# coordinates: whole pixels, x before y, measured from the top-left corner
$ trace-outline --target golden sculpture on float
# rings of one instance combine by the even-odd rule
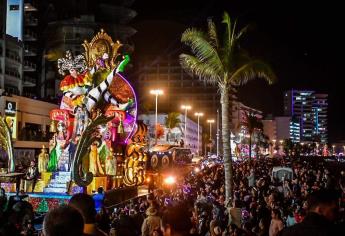
[[[47,172],[47,168],[49,159],[49,155],[45,146],[46,145],[43,145],[41,151],[41,152],[38,157],[38,172],[41,174],[45,172]]]
[[[122,45],[119,41],[113,42],[112,38],[101,29],[101,32],[100,32],[92,39],[90,43],[86,40],[85,40],[83,44],[85,51],[85,59],[87,64],[90,69],[96,65],[97,65],[97,61],[101,58],[105,61],[105,65],[107,69],[109,69],[114,68],[118,66],[118,64],[116,64],[116,59],[119,55],[118,50]],[[108,58],[103,58],[106,56]]]
[[[135,186],[144,183],[145,179],[145,168],[147,160],[147,153],[145,149],[147,143],[146,142],[147,127],[143,122],[138,122],[137,127],[137,131],[133,136],[130,144],[128,144],[125,153],[126,158],[125,161],[125,170],[124,177],[123,181],[126,186]]]

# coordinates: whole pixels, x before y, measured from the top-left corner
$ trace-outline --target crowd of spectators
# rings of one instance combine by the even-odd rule
[[[260,159],[234,163],[233,170],[234,182],[232,199],[225,199],[224,172],[223,165],[219,163],[213,165],[201,166],[182,178],[173,186],[163,189],[157,189],[147,196],[139,197],[118,205],[106,208],[102,206],[97,213],[92,197],[85,194],[78,194],[73,196],[68,205],[50,211],[46,214],[43,225],[43,234],[47,236],[64,235],[62,236],[75,235],[158,236],[180,236],[189,235],[212,236],[240,236],[263,235],[273,236],[280,235],[284,236],[295,235],[345,235],[344,227],[345,221],[344,211],[345,199],[345,173],[341,168],[335,169],[328,169],[324,162],[309,162],[297,160],[285,160]],[[9,211],[0,213],[1,230],[0,235],[12,235],[16,232],[22,235],[34,235],[32,220],[33,212],[28,203],[20,202],[13,205]],[[278,165],[290,166],[294,173],[292,179],[287,178],[277,179],[272,178],[272,168]],[[26,204],[26,206],[17,206],[17,204]],[[22,208],[27,210],[24,215]]]

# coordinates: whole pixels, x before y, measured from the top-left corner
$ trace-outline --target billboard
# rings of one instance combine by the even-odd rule
[[[22,40],[23,36],[23,17],[24,11],[23,7],[24,7],[23,0],[7,0],[6,22],[6,34],[10,35],[19,39],[20,40]]]

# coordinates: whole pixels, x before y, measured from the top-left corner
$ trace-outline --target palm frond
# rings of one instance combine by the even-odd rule
[[[233,30],[232,28],[231,19],[228,13],[226,12],[224,12],[223,17],[222,23],[223,23],[226,25],[224,34],[223,38],[222,47],[222,57],[224,68],[224,70],[229,71],[230,68],[232,64],[232,57],[231,55],[233,50],[232,49],[233,46],[232,41],[232,34]]]
[[[181,41],[187,45],[191,47],[192,51],[195,55],[200,61],[208,64],[214,68],[214,70],[218,72],[218,73],[222,73],[223,69],[223,65],[221,60],[216,49],[211,43],[206,35],[201,31],[191,28],[192,29],[187,29],[182,35]]]
[[[249,25],[246,25],[246,26],[242,28],[239,32],[238,34],[237,32],[236,39],[236,40],[240,39],[242,35],[243,35],[248,31],[249,27]]]
[[[217,34],[217,30],[215,24],[212,20],[213,19],[208,19],[208,33],[212,46],[218,50],[219,46],[218,36]]]
[[[230,79],[230,83],[233,85],[242,85],[247,83],[247,82],[256,78],[262,78],[266,80],[269,84],[271,84],[276,81],[276,77],[270,66],[259,60],[255,60],[253,61],[248,63],[242,66],[233,73]]]
[[[192,75],[194,74],[198,76],[200,80],[201,79],[205,81],[210,84],[214,85],[220,82],[220,76],[216,70],[215,68],[208,64],[199,60],[199,59],[194,56],[186,54],[182,54],[178,57],[180,57],[180,63],[183,68]]]

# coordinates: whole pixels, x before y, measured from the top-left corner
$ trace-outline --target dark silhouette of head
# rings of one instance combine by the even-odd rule
[[[336,217],[338,212],[339,206],[338,202],[339,198],[339,194],[337,191],[328,189],[323,189],[312,193],[308,196],[307,203],[308,210],[309,212],[313,212],[323,216],[329,220],[329,221],[333,221]]]
[[[104,190],[103,187],[99,187],[97,190],[97,191],[99,194],[103,194]]]
[[[164,235],[172,236],[175,235],[181,235],[179,236],[189,235],[189,231],[192,227],[190,219],[190,214],[188,211],[188,207],[182,204],[171,207],[169,207],[165,213],[164,212],[162,220],[164,231]]]
[[[91,196],[84,193],[79,193],[74,195],[73,195],[68,204],[68,205],[73,207],[79,211],[83,217],[85,225],[86,224],[90,224],[95,223],[95,218],[96,214],[95,205],[93,198]]]
[[[46,215],[44,219],[43,226],[43,235],[46,236],[83,236],[83,230],[84,224],[83,219],[81,215],[77,210],[72,207],[64,205],[57,208],[50,210]]]

